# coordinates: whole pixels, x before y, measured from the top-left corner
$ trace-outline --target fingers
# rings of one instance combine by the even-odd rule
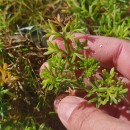
[[[130,123],[127,121],[123,121],[119,119],[117,119],[108,115],[102,111],[93,107],[92,105],[88,104],[87,103],[84,99],[73,96],[68,96],[61,100],[62,101],[58,104],[57,109],[58,115],[62,122],[68,130],[117,130],[129,130],[130,126]]]
[[[87,38],[89,41],[89,46],[91,49],[93,53],[92,53],[89,55],[97,59],[106,67],[112,67],[114,66],[121,74],[129,79],[130,79],[130,59],[129,61],[130,53],[130,41],[114,38],[107,37],[95,36],[88,36]]]
[[[105,68],[110,68],[114,66],[121,74],[130,80],[130,59],[129,61],[130,53],[130,41],[125,40],[121,39],[114,38],[108,37],[99,36],[85,35],[80,33],[76,33],[73,35],[81,41],[79,42],[85,41],[83,40],[88,40],[88,45],[91,51],[90,50],[89,56],[94,58],[100,61]],[[56,39],[57,40],[52,40],[53,35],[48,39],[53,43],[57,43],[57,44],[60,48],[64,50],[65,48],[63,42],[64,41],[60,38]],[[88,52],[87,52],[83,55],[88,55]]]

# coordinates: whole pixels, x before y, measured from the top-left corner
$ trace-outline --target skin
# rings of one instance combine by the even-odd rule
[[[122,103],[115,107],[116,106],[111,106],[107,105],[104,107],[100,109],[95,108],[93,104],[88,104],[86,100],[75,96],[68,96],[59,101],[58,102],[58,98],[56,99],[54,104],[57,111],[59,117],[61,121],[68,130],[130,130],[130,105],[125,103]],[[127,87],[128,89],[128,95],[127,99],[129,103],[130,99],[130,59],[129,61],[130,53],[130,41],[126,40],[109,37],[98,36],[86,35],[78,33],[75,33],[74,36],[80,40],[81,42],[85,40],[89,41],[88,42],[88,45],[91,51],[89,52],[83,52],[84,56],[91,57],[95,58],[101,62],[103,68],[107,68],[108,69],[112,67],[116,67],[115,68],[120,74],[124,81],[128,83]],[[57,43],[58,46],[62,49],[64,49],[64,45],[62,39],[60,38],[53,40],[52,39],[53,35],[48,39],[53,43]],[[44,63],[41,68],[41,71],[46,65],[47,67],[47,63]]]

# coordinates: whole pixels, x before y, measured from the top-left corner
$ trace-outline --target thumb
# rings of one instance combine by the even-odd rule
[[[130,123],[126,121],[123,121],[121,120],[110,116],[104,112],[98,109],[97,109],[90,104],[87,103],[87,101],[81,98],[73,96],[67,96],[61,100],[57,106],[57,112],[60,119],[64,125],[68,130],[129,130],[130,128]]]

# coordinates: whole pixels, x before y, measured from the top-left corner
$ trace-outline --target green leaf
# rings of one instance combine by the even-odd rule
[[[90,99],[89,102],[92,103],[97,101],[97,97]]]
[[[84,59],[83,55],[79,54],[80,53],[75,53],[76,56],[82,60],[84,60]]]
[[[1,91],[0,92],[1,93],[6,94],[14,98],[17,98],[17,96],[13,93],[8,90],[10,89],[5,89]]]
[[[128,92],[128,89],[126,88],[121,90],[120,89],[120,94],[124,94],[124,93]]]
[[[53,36],[52,40],[54,40],[60,37],[62,35],[57,34]]]

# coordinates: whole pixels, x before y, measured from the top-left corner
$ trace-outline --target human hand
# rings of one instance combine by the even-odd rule
[[[62,122],[68,130],[117,130],[115,129],[122,130],[129,130],[130,128],[130,108],[126,106],[124,105],[126,104],[120,104],[118,108],[114,108],[114,106],[107,106],[103,108],[100,110],[96,108],[92,105],[88,104],[87,101],[81,98],[73,96],[68,96],[64,98],[59,102],[58,103],[58,98],[55,102],[55,107],[57,108],[57,112]],[[88,39],[88,45],[91,51],[89,54],[90,57],[93,57],[101,62],[103,68],[110,68],[114,66],[115,68],[121,75],[128,84],[128,90],[129,88],[128,95],[128,99],[130,102],[130,87],[129,83],[130,77],[130,59],[129,61],[130,53],[130,41],[119,39],[114,38],[97,36],[85,35],[77,33],[76,32],[75,37],[76,38],[77,38],[81,41]],[[53,41],[52,42],[52,38],[48,39],[53,43],[57,43],[60,48],[64,50],[63,42],[60,38]],[[42,67],[46,66],[44,64]],[[118,119],[116,118],[114,117],[118,117]],[[85,52],[84,55],[86,55]]]

